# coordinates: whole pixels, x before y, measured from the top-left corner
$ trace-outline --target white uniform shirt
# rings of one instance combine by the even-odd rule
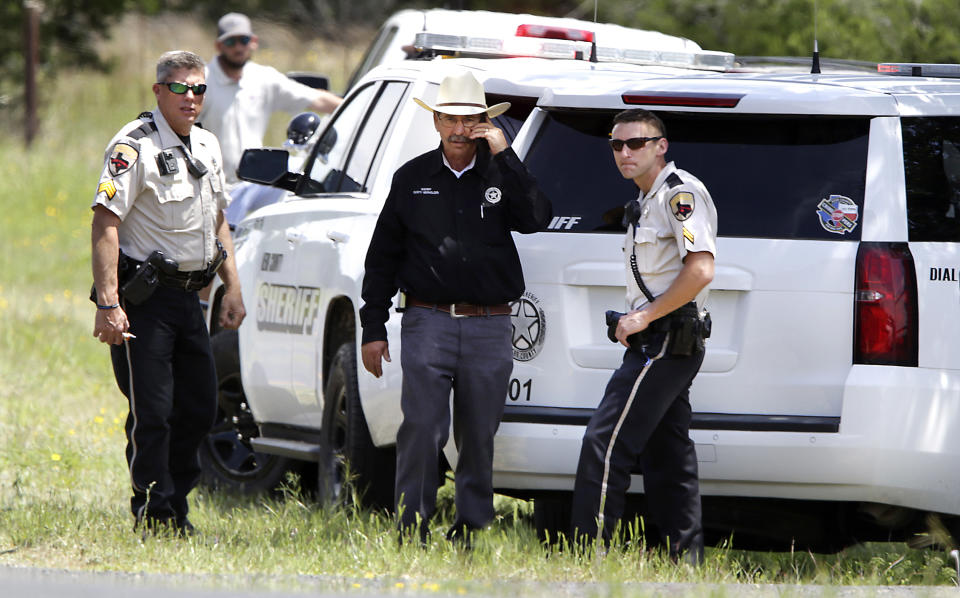
[[[683,260],[688,253],[706,251],[716,256],[717,212],[709,193],[701,181],[686,171],[677,169],[671,161],[659,173],[649,192],[635,200],[640,202],[640,217],[636,226],[628,228],[624,244],[624,256],[627,275],[627,306],[636,310],[649,302],[638,286],[631,268],[630,260],[634,250],[643,282],[655,298],[668,289],[683,267]],[[709,291],[707,286],[696,297],[698,307],[702,308]]]
[[[274,68],[249,61],[244,65],[241,78],[238,82],[226,75],[220,67],[218,58],[214,57],[206,64],[206,80],[207,88],[201,113],[198,119],[202,126],[216,135],[221,145],[227,182],[231,187],[240,181],[235,175],[244,149],[262,147],[264,135],[273,112],[280,111],[295,113],[306,109],[317,94],[316,90],[288,78]]]
[[[141,137],[136,131],[148,121],[138,119],[125,125],[109,144],[105,153],[104,166],[92,206],[103,205],[121,219],[118,231],[120,249],[131,258],[143,261],[156,249],[178,262],[180,271],[193,271],[205,268],[215,256],[217,215],[227,206],[220,150],[217,140],[212,134],[194,126],[190,135],[191,155],[208,169],[201,179],[191,175],[187,169],[186,148],[157,108],[152,113],[157,130]],[[176,163],[177,173],[162,175],[156,158],[165,150],[170,152]]]

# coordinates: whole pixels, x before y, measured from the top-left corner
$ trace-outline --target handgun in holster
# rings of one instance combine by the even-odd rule
[[[118,267],[118,272],[120,283],[119,293],[127,301],[134,304],[141,304],[151,296],[160,282],[161,273],[167,275],[175,275],[179,268],[179,264],[171,258],[167,257],[160,250],[155,250],[142,263],[122,256],[121,263],[125,262],[125,266]],[[122,270],[125,274],[120,274]]]

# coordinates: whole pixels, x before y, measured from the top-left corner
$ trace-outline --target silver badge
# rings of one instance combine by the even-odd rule
[[[485,192],[484,196],[486,201],[491,204],[497,204],[501,199],[502,194],[499,188],[495,187],[489,187]]]

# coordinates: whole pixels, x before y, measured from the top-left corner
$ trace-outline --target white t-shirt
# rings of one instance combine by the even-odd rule
[[[244,149],[261,147],[271,115],[276,111],[295,113],[303,111],[308,107],[318,92],[289,78],[273,68],[250,61],[245,64],[240,81],[235,81],[224,73],[220,66],[218,58],[214,57],[207,63],[206,70],[207,89],[202,110],[198,120],[204,128],[215,134],[219,140],[223,155],[224,171],[228,185],[237,184],[236,170]]]

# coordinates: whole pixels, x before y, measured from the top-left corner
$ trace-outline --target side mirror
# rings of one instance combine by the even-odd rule
[[[246,181],[273,186],[294,192],[302,176],[301,174],[292,173],[287,170],[289,154],[287,150],[281,149],[246,149],[243,154],[237,172],[239,178]]]
[[[317,73],[309,72],[292,71],[285,74],[287,77],[312,88],[316,89],[329,90],[329,78],[325,75]]]

